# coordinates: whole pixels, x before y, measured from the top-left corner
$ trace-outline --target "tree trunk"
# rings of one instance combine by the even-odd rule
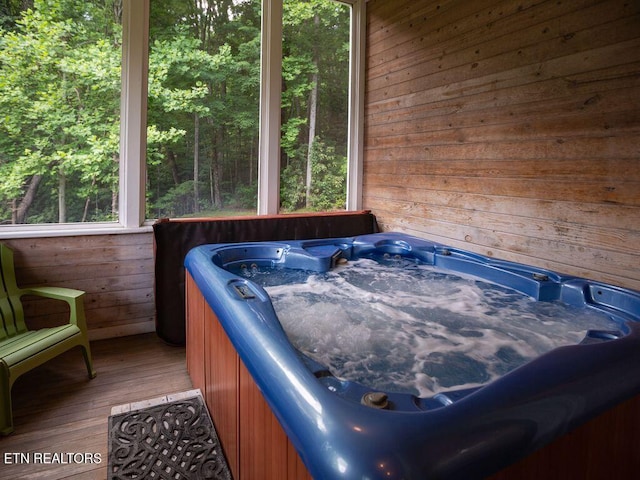
[[[114,219],[118,217],[118,205],[119,195],[118,191],[112,191],[111,207],[112,215]]]
[[[83,223],[87,221],[89,207],[90,207],[91,198],[88,196],[85,200],[85,204],[83,210],[83,214],[81,222],[83,222]]]
[[[250,147],[249,164],[249,172],[248,174],[249,178],[248,182],[249,186],[253,186],[254,180],[254,164],[256,163],[257,157],[254,147],[256,143],[255,139],[252,135]]]
[[[220,185],[221,181],[221,173],[223,161],[223,149],[224,133],[222,127],[216,128],[216,140],[213,152],[214,157],[212,166],[214,195],[214,205],[219,209],[223,208],[223,204]]]
[[[219,209],[223,208],[223,204],[222,199],[220,188],[220,166],[218,165],[219,157],[220,157],[215,148],[211,153],[210,158],[210,175],[211,189],[212,203],[215,208]]]
[[[58,223],[66,223],[66,177],[62,171],[60,171],[58,177],[59,182],[58,187],[58,209],[59,207]]]
[[[120,24],[121,26],[122,22],[123,2],[122,0],[115,0],[113,4],[113,12],[116,23]]]
[[[117,187],[111,191],[111,215],[113,219],[117,219],[119,215],[118,209],[119,207],[119,192]],[[148,170],[149,169],[145,168],[145,185],[149,185],[148,178]],[[119,163],[119,155],[114,153],[112,159],[115,163]]]
[[[168,149],[166,155],[167,163],[171,173],[174,184],[174,186],[178,186],[181,183],[177,165],[175,153],[170,149]]]
[[[214,206],[219,209],[221,209],[224,207],[221,194],[220,182],[221,176],[220,171],[220,167],[216,161],[212,166],[213,181],[214,201]]]
[[[314,73],[312,77],[312,88],[310,96],[309,117],[309,130],[308,147],[306,169],[306,181],[305,204],[308,209],[311,205],[312,166],[312,155],[316,128],[317,106],[318,80],[318,74]]]
[[[42,179],[42,175],[35,175],[31,178],[24,196],[12,213],[12,224],[19,224],[26,223],[27,213],[35,198],[39,184]]]
[[[90,206],[91,198],[89,195],[85,200],[85,205],[83,211],[82,221],[83,223],[87,221],[88,215],[88,211]],[[92,187],[94,187],[96,183],[96,178],[94,177],[92,181]]]
[[[305,205],[307,208],[311,207],[312,164],[312,155],[315,138],[317,114],[318,80],[318,55],[317,48],[314,46],[313,61],[313,66],[314,72],[312,76],[312,86],[310,94],[309,107],[309,133],[306,172],[306,180]],[[316,27],[319,25],[319,19],[318,15],[315,15],[314,20]]]
[[[214,164],[210,163],[209,174],[209,193],[210,197],[209,200],[211,205],[215,204],[214,188],[213,169],[213,165]]]
[[[194,127],[194,145],[193,168],[194,198],[194,213],[199,212],[199,137],[200,133],[199,120],[199,115],[195,112]]]
[[[213,131],[212,137],[212,146],[208,153],[210,164],[210,180],[212,192],[212,203],[215,208],[221,209],[223,206],[220,183],[221,183],[221,175],[223,156],[223,149],[224,133],[222,125],[216,127],[211,117],[207,117],[207,121],[210,127],[209,131]]]

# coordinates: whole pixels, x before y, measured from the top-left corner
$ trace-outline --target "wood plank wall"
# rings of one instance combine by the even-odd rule
[[[512,0],[372,0],[367,3],[367,45],[364,183],[364,207],[373,211],[384,231],[402,231],[485,254],[536,265],[640,290],[640,3],[636,0],[574,0],[570,1]]]
[[[75,288],[86,292],[85,309],[90,339],[102,339],[155,331],[155,312],[153,287],[154,277],[153,250],[153,234],[148,231],[144,233],[13,239],[2,241],[14,250],[14,255],[18,285],[22,287],[30,285],[49,285]],[[32,329],[66,321],[68,309],[62,302],[25,298],[25,309],[27,322]]]

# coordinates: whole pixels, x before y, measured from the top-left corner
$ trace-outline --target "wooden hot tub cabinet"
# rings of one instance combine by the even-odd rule
[[[186,276],[186,332],[187,368],[194,386],[202,391],[231,470],[234,480],[303,480],[312,478],[242,362],[212,310],[208,306],[193,279],[187,271]]]
[[[192,277],[186,272],[186,336],[187,368],[194,386],[202,391],[235,480],[304,480],[312,478],[236,352],[214,313],[208,305]],[[607,411],[530,455],[490,477],[490,480],[523,480],[579,478],[583,480],[634,478],[640,468],[640,395]]]

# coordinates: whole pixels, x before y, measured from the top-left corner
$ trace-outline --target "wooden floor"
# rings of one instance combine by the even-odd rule
[[[168,346],[153,333],[107,340],[95,341],[91,344],[97,376],[93,381],[88,379],[80,349],[76,348],[19,378],[12,389],[15,432],[7,437],[0,437],[0,479],[48,479],[101,480],[107,478],[107,431],[108,417],[113,406],[148,399],[191,389],[191,382],[186,371],[185,348]],[[89,462],[54,463],[59,453],[87,453]],[[19,463],[21,458],[30,462]],[[90,463],[97,459],[101,463]]]

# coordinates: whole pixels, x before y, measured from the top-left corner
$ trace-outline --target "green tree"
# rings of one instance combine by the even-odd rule
[[[119,135],[120,58],[119,54],[121,31],[118,19],[113,18],[114,7],[109,2],[87,3],[74,0],[35,0],[33,9],[24,10],[11,31],[0,30],[0,111],[3,121],[0,127],[0,198],[2,202],[2,218],[13,223],[22,223],[33,220],[39,222],[102,220],[114,218],[115,200],[117,192],[117,166]],[[28,220],[29,208],[38,202],[42,203],[35,217]],[[52,202],[51,195],[36,195],[42,190],[56,192],[57,202]],[[93,199],[96,206],[91,216],[89,206]]]
[[[170,111],[150,93],[149,121],[164,131],[173,130],[185,133],[182,137],[155,145],[148,155],[155,160],[150,167],[148,200],[156,216],[179,216],[205,209],[218,209],[225,205],[240,208],[255,204],[257,164],[260,18],[260,0],[250,0],[242,2],[228,0],[200,1],[156,0],[151,7],[152,67],[153,71],[155,40],[173,41],[187,33],[199,42],[197,47],[216,61],[204,70],[193,64],[194,70],[172,68],[161,84],[168,82],[183,88],[198,81],[207,86],[208,94],[200,99],[209,112],[196,116],[187,109]],[[324,151],[333,151],[339,160],[346,158],[349,32],[349,12],[347,6],[328,0],[285,0],[284,7],[285,40],[283,64],[282,205],[285,209],[309,208],[322,209],[323,205],[312,192],[323,186],[325,170],[313,166],[312,148],[316,137],[322,137]],[[310,172],[315,186],[305,177],[304,172]],[[340,199],[335,204],[344,205]]]
[[[122,0],[5,0],[0,6],[0,211],[2,221],[18,223],[115,220],[118,209],[119,125]],[[147,172],[147,203],[149,216],[181,216],[226,206],[244,208],[256,205],[261,0],[155,0],[151,3]],[[283,64],[282,203],[287,210],[306,206],[312,209],[342,208],[346,151],[347,87],[349,39],[349,12],[343,4],[326,0],[284,0],[285,39]]]
[[[147,164],[151,171],[161,171],[158,167],[164,164],[165,168],[170,174],[173,185],[165,194],[175,202],[185,194],[177,195],[178,192],[184,192],[183,182],[188,181],[193,187],[192,192],[196,192],[194,200],[195,204],[191,204],[191,210],[197,211],[198,203],[198,175],[188,178],[178,165],[176,149],[180,142],[185,139],[192,121],[196,119],[195,125],[199,124],[199,119],[208,117],[212,112],[208,104],[209,90],[205,82],[209,75],[216,70],[217,64],[224,60],[219,57],[213,57],[200,49],[200,41],[192,37],[184,27],[177,26],[173,35],[163,40],[156,40],[150,47],[148,136],[147,145]],[[167,198],[160,197],[155,205],[151,198],[148,203],[149,213],[162,204],[167,204]],[[199,149],[194,149],[193,164],[197,173]],[[198,130],[194,128],[195,139],[193,143],[197,145]]]
[[[282,147],[284,154],[281,181],[282,207],[288,210],[303,207],[314,210],[323,210],[328,207],[312,193],[329,181],[323,177],[327,171],[319,165],[313,165],[320,157],[314,154],[314,145],[318,138],[323,138],[323,143],[317,151],[331,152],[339,158],[346,158],[349,39],[349,29],[350,15],[346,6],[329,0],[285,0],[283,23],[284,28],[283,83],[283,126]],[[336,199],[332,208],[344,208],[342,200]],[[299,187],[301,182],[304,186],[304,191]],[[341,178],[344,185],[346,176]]]
[[[7,30],[11,30],[15,28],[16,22],[20,16],[22,11],[26,10],[33,7],[33,0],[0,0],[0,28],[3,28]]]
[[[193,0],[178,4],[174,1],[152,3],[151,37],[155,39],[176,42],[179,37],[185,43],[187,36],[193,40],[188,51],[204,60],[198,65],[194,62],[187,68],[171,68],[165,80],[182,88],[198,85],[207,91],[200,99],[200,104],[207,112],[182,109],[182,115],[175,109],[171,114],[162,102],[150,101],[149,118],[185,133],[182,139],[170,145],[164,144],[156,148],[157,160],[149,177],[149,199],[156,216],[189,214],[203,208],[222,208],[225,201],[233,197],[234,190],[243,195],[242,205],[246,204],[246,196],[255,182],[255,155],[257,143],[259,76],[260,1],[216,1],[204,2]],[[153,56],[150,68],[154,71],[158,59]],[[200,195],[204,185],[208,186],[206,195]],[[182,19],[182,23],[175,28],[176,17]],[[186,181],[194,188],[190,190],[183,186]],[[183,55],[183,49],[177,49],[178,57]]]

